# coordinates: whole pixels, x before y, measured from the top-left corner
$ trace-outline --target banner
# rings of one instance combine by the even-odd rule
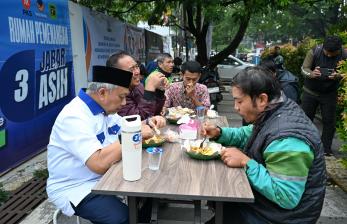
[[[145,31],[146,49],[146,61],[147,63],[155,59],[159,53],[163,53],[163,41],[162,36],[153,32],[146,30]]]
[[[86,67],[88,78],[91,79],[92,67],[94,65],[105,65],[108,58],[111,54],[119,50],[124,50],[124,30],[125,24],[119,21],[114,18],[92,10],[86,7],[80,6],[82,10],[83,20],[83,36],[85,52]],[[73,39],[77,41],[81,41],[81,39]]]
[[[125,28],[125,38],[124,36],[125,44],[125,51],[131,55],[137,60],[144,63],[145,61],[145,38],[144,29],[138,28],[132,25],[126,23]]]
[[[0,173],[13,167],[35,154],[47,145],[52,126],[57,115],[63,107],[67,103],[74,97],[74,88],[72,66],[72,55],[67,1],[55,0],[46,1],[42,0],[2,0],[0,4],[0,23],[1,27],[0,44],[1,48],[0,55],[0,161]]]

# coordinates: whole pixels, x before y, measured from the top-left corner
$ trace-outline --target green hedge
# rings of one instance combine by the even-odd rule
[[[342,78],[341,83],[338,94],[337,119],[337,133],[342,143],[341,148],[340,146],[340,151],[347,152],[347,60],[339,62],[338,71],[341,74]],[[343,41],[345,49],[347,49],[347,31],[339,33],[339,35]],[[343,158],[345,159],[342,159],[342,163],[346,168],[347,166],[347,158]]]
[[[290,44],[281,45],[280,48],[280,54],[283,56],[284,60],[284,64],[285,68],[291,72],[299,78],[300,86],[300,88],[302,88],[303,80],[303,78],[301,74],[301,67],[303,63],[305,57],[308,51],[318,44],[320,42],[310,38],[306,38],[296,47]],[[270,53],[273,49],[273,47],[265,49],[265,50],[261,56],[262,59],[268,57]]]

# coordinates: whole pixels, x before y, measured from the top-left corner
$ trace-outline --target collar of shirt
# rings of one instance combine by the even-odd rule
[[[163,70],[158,66],[157,71],[158,71],[163,74],[164,74],[166,78],[170,77],[171,75],[171,73],[166,72]]]
[[[78,97],[88,106],[90,110],[93,114],[94,115],[96,115],[100,113],[105,113],[104,109],[91,97],[87,94],[86,95],[85,89],[81,89],[79,92]]]

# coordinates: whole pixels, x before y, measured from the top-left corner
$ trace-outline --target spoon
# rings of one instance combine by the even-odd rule
[[[203,144],[207,138],[208,137],[204,137],[203,141],[201,142],[199,148],[203,148]]]
[[[155,134],[159,136],[161,134],[160,130],[156,127],[152,121],[148,120],[148,123],[146,123],[153,131],[154,129]]]
[[[159,129],[155,126],[153,126],[153,129],[157,136],[158,134],[158,137],[161,133]]]

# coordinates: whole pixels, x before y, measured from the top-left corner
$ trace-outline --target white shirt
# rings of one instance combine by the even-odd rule
[[[101,177],[101,175],[95,173],[86,166],[86,162],[91,155],[96,151],[118,140],[118,133],[120,133],[120,116],[116,114],[105,116],[102,108],[91,97],[81,90],[78,96],[65,106],[58,116],[53,126],[48,147],[47,158],[49,177],[47,181],[47,193],[50,201],[54,203],[65,214],[69,216],[73,216],[74,212],[70,202],[76,207],[82,199],[90,193],[92,188]]]

